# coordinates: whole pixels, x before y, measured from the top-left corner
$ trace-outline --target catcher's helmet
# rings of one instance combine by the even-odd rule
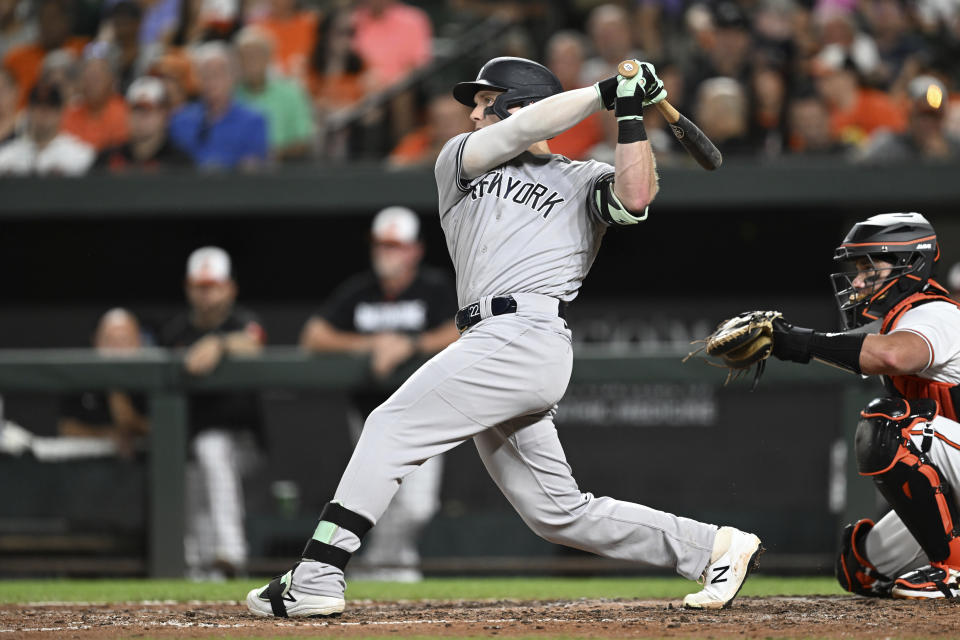
[[[475,81],[458,83],[453,90],[454,97],[464,105],[475,107],[474,97],[477,92],[484,90],[503,91],[497,97],[492,106],[485,109],[485,114],[493,113],[502,119],[509,117],[509,108],[517,106],[525,106],[542,99],[562,92],[563,88],[557,77],[546,67],[528,59],[513,57],[498,57],[490,60],[480,70]]]
[[[834,261],[849,261],[867,257],[872,264],[876,259],[893,264],[886,275],[878,266],[865,272],[849,271],[832,274],[831,278],[844,327],[850,329],[881,318],[900,301],[926,287],[940,256],[936,234],[931,224],[919,213],[891,213],[876,215],[854,225],[835,252]],[[859,275],[866,278],[871,286],[868,290],[856,290],[852,281]]]

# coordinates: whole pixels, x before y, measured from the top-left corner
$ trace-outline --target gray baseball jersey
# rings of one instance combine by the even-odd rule
[[[466,132],[449,140],[440,152],[435,171],[439,194],[440,220],[455,269],[459,304],[462,308],[484,296],[520,293],[539,293],[569,302],[574,299],[596,256],[606,227],[602,221],[591,213],[589,197],[596,179],[614,172],[613,166],[595,161],[575,162],[558,155],[540,156],[525,152],[513,160],[471,180],[462,179],[461,158],[465,142],[471,134]]]

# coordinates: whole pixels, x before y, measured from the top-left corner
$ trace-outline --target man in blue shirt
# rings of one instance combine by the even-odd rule
[[[170,138],[191,156],[198,167],[208,169],[231,169],[254,170],[266,163],[268,155],[266,122],[262,115],[235,102],[233,97],[235,73],[232,51],[222,42],[210,42],[197,48],[195,60],[199,79],[201,99],[184,107],[173,116],[170,125]]]

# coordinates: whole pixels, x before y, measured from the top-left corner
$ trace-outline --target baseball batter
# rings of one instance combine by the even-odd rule
[[[844,528],[836,570],[837,579],[846,590],[863,595],[921,599],[960,597],[960,523],[957,494],[960,479],[960,305],[932,277],[941,253],[934,229],[919,213],[893,213],[874,216],[855,225],[836,251],[835,260],[853,262],[851,270],[833,274],[836,297],[847,333],[823,333],[794,326],[782,320],[774,320],[773,355],[783,360],[805,363],[814,358],[855,373],[883,376],[888,395],[871,401],[861,413],[855,443],[859,473],[872,479],[893,510],[876,523],[865,518]]]
[[[643,108],[667,97],[653,66],[642,62],[643,71],[632,78],[611,78],[591,87],[563,92],[557,77],[539,63],[517,58],[494,58],[483,67],[475,81],[457,84],[453,96],[471,108],[475,131],[448,140],[436,163],[440,220],[456,272],[461,338],[425,364],[369,417],[332,502],[327,504],[299,562],[291,571],[246,596],[250,611],[270,617],[334,615],[344,610],[343,568],[367,532],[381,516],[404,478],[425,461],[472,438],[488,472],[528,526],[545,539],[605,556],[673,569],[688,579],[704,579],[704,589],[683,599],[688,608],[721,608],[733,601],[761,550],[759,538],[729,527],[720,528],[639,505],[581,491],[571,473],[552,418],[570,379],[572,361],[571,335],[564,319],[566,305],[575,298],[608,228],[641,224],[658,189],[654,157],[643,126]],[[620,131],[614,166],[596,162],[574,162],[551,153],[545,141],[601,110],[615,107]]]

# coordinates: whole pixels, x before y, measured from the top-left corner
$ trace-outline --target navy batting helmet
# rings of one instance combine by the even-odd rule
[[[475,81],[458,83],[453,90],[454,97],[464,105],[475,107],[474,97],[477,92],[485,90],[501,91],[492,106],[485,109],[485,115],[492,113],[505,120],[510,114],[507,109],[518,106],[522,107],[542,99],[562,92],[563,88],[559,80],[548,68],[531,60],[514,57],[500,57],[489,60],[480,70]]]
[[[855,271],[836,273],[831,275],[837,301],[845,328],[850,329],[884,317],[898,302],[926,287],[940,256],[936,234],[931,224],[919,212],[881,214],[855,224],[835,252],[834,261],[849,261],[865,258],[871,262],[882,261],[892,265],[889,269],[874,265],[872,269],[862,273]],[[858,290],[852,283],[859,273],[870,284],[870,288]]]

